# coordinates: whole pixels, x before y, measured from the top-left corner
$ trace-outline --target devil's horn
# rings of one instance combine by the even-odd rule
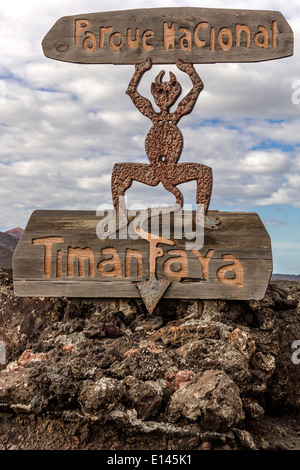
[[[161,84],[162,80],[163,75],[164,77],[165,71],[162,70],[162,72],[161,70],[155,79],[156,84],[159,84],[157,85]]]
[[[176,76],[171,72],[169,72],[170,78],[171,83],[176,83],[177,81]]]

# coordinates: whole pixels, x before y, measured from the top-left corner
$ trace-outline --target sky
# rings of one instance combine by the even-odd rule
[[[139,8],[185,6],[197,7],[278,10],[283,14],[294,31],[295,48],[293,57],[264,62],[237,64],[196,64],[195,68],[204,82],[204,88],[192,113],[181,120],[179,126],[184,136],[184,147],[180,161],[200,162],[209,166],[213,169],[213,188],[210,209],[224,211],[257,212],[271,236],[275,273],[300,274],[300,5],[299,0],[284,2],[276,0],[224,1],[226,0],[200,2],[196,0],[185,2],[174,0],[122,0],[84,0],[11,0],[0,5],[1,34],[0,52],[0,232],[19,226],[24,228],[33,210],[41,209],[94,210],[111,207],[110,177],[114,164],[124,162],[147,162],[144,145],[146,135],[150,128],[150,121],[138,112],[125,92],[134,70],[134,65],[90,65],[74,64],[52,60],[44,56],[41,45],[43,38],[58,19],[63,16],[104,11]],[[138,203],[174,203],[173,196],[160,185],[154,189],[135,182],[127,192],[127,203],[131,207]],[[190,89],[190,80],[174,66],[155,65],[144,75],[139,91],[151,100],[150,84],[161,69],[174,72],[185,93]],[[192,182],[180,186],[186,204],[194,204],[196,185]]]

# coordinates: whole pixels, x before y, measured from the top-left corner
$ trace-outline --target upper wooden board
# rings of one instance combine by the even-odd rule
[[[148,56],[154,64],[168,64],[175,63],[177,58],[194,63],[241,62],[258,62],[286,57],[293,55],[293,31],[281,13],[276,11],[196,8],[192,7],[158,8],[92,13],[60,18],[45,37],[42,44],[44,53],[48,58],[69,62],[82,63],[133,64],[143,61]]]
[[[216,217],[220,220],[219,230],[205,229],[203,247],[198,249],[190,249],[186,242],[189,212],[184,211],[184,217],[173,222],[160,224],[158,228],[163,230],[171,228],[171,234],[176,226],[177,237],[171,235],[159,242],[158,252],[154,246],[155,257],[151,256],[151,248],[148,241],[139,237],[135,239],[99,239],[96,234],[97,226],[105,218],[97,216],[93,211],[36,211],[32,215],[14,254],[13,262],[14,287],[16,296],[111,297],[140,298],[140,293],[137,286],[139,282],[148,280],[151,276],[151,264],[154,260],[155,275],[158,280],[170,281],[171,285],[165,293],[165,298],[198,299],[233,299],[242,300],[263,298],[272,273],[272,255],[270,238],[258,215],[254,213],[232,213],[208,211],[208,217]]]

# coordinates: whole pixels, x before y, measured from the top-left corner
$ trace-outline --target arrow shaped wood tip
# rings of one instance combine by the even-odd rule
[[[151,280],[138,283],[137,286],[139,290],[144,303],[150,315],[152,314],[159,301],[163,296],[169,286],[171,282],[167,280],[158,280],[155,279]]]

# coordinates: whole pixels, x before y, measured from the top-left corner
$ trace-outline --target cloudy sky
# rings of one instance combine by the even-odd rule
[[[208,0],[200,6],[199,1],[155,0],[96,0],[11,0],[0,6],[1,31],[0,50],[0,232],[16,226],[24,228],[32,212],[37,209],[77,209],[94,210],[111,206],[110,177],[114,163],[132,161],[147,163],[144,148],[144,141],[151,122],[138,112],[125,92],[134,70],[134,66],[94,65],[80,65],[55,61],[44,57],[41,45],[42,39],[59,17],[77,14],[133,8],[186,6],[280,10],[293,28],[295,38],[295,51],[292,57],[279,60],[258,63],[199,65],[195,66],[204,83],[205,87],[192,114],[183,118],[180,123],[184,138],[184,149],[180,160],[205,163],[213,168],[214,186],[210,208],[227,211],[257,212],[268,230],[272,240],[275,272],[300,274],[300,112],[300,0],[284,2],[278,0],[216,1]],[[135,182],[127,194],[130,207],[136,202],[173,203],[173,197],[160,186],[154,190]],[[154,65],[141,84],[140,91],[150,99],[150,84],[162,67]],[[187,203],[194,203],[195,187],[194,182],[180,186]],[[174,66],[164,66],[165,71],[174,71],[186,92],[189,88],[189,80]]]

